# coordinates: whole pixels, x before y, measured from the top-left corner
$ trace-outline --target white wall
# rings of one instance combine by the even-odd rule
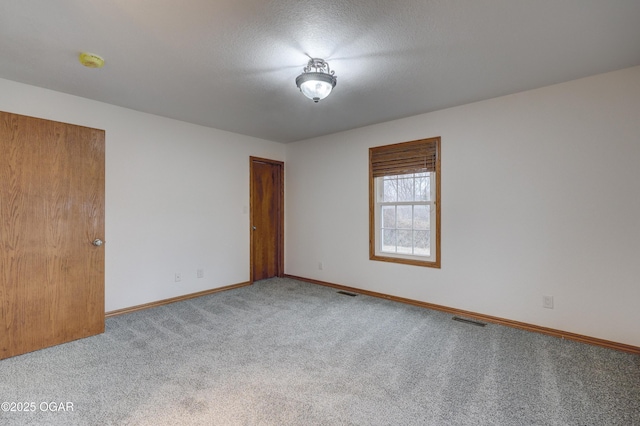
[[[249,214],[245,210],[249,205],[249,155],[284,161],[285,145],[181,122],[22,84],[0,79],[0,110],[4,111],[102,129],[106,130],[106,199],[105,272],[106,310],[109,311],[195,292],[249,281]],[[174,282],[174,272],[182,272],[182,282]],[[198,267],[204,269],[204,278],[195,278]]]
[[[640,346],[640,66],[557,85],[287,145],[286,196],[286,273],[438,304],[633,345]],[[435,269],[368,260],[368,148],[434,136],[442,136],[442,269]],[[556,307],[552,310],[542,308],[542,295],[553,295]],[[318,261],[325,263],[322,271],[318,269]]]

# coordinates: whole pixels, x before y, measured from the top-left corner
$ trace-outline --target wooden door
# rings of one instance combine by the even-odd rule
[[[251,281],[259,280],[283,275],[284,271],[284,174],[284,163],[276,161],[250,157],[250,170],[251,178],[250,182],[251,216]]]
[[[104,248],[93,244],[94,239],[104,239],[104,131],[8,113],[0,112],[0,359],[17,355],[104,332]]]

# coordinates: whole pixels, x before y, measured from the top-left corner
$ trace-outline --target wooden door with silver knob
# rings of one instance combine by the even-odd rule
[[[2,314],[0,318],[0,359],[9,357],[104,332],[104,250],[101,239],[104,234],[104,131],[8,113],[0,112],[0,248],[0,293],[2,297]]]
[[[251,281],[264,279],[284,275],[284,163],[279,161],[250,157],[250,171],[251,177],[250,184],[251,218],[252,229],[251,236]]]

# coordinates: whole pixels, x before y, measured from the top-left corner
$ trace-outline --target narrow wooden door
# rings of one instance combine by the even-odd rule
[[[0,112],[0,359],[17,355],[104,332],[104,248],[94,239],[104,239],[104,131],[8,113]]]
[[[251,204],[251,281],[264,279],[284,275],[284,240],[283,236],[284,224],[284,163],[276,161],[251,157],[250,162],[251,185],[250,183]]]

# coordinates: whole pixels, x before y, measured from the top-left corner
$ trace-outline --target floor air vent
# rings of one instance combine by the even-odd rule
[[[468,319],[455,316],[452,319],[456,321],[457,321],[474,325],[482,327],[486,326],[486,324],[478,321]]]
[[[353,297],[357,296],[357,294],[345,291],[338,291],[337,293],[344,295]]]

